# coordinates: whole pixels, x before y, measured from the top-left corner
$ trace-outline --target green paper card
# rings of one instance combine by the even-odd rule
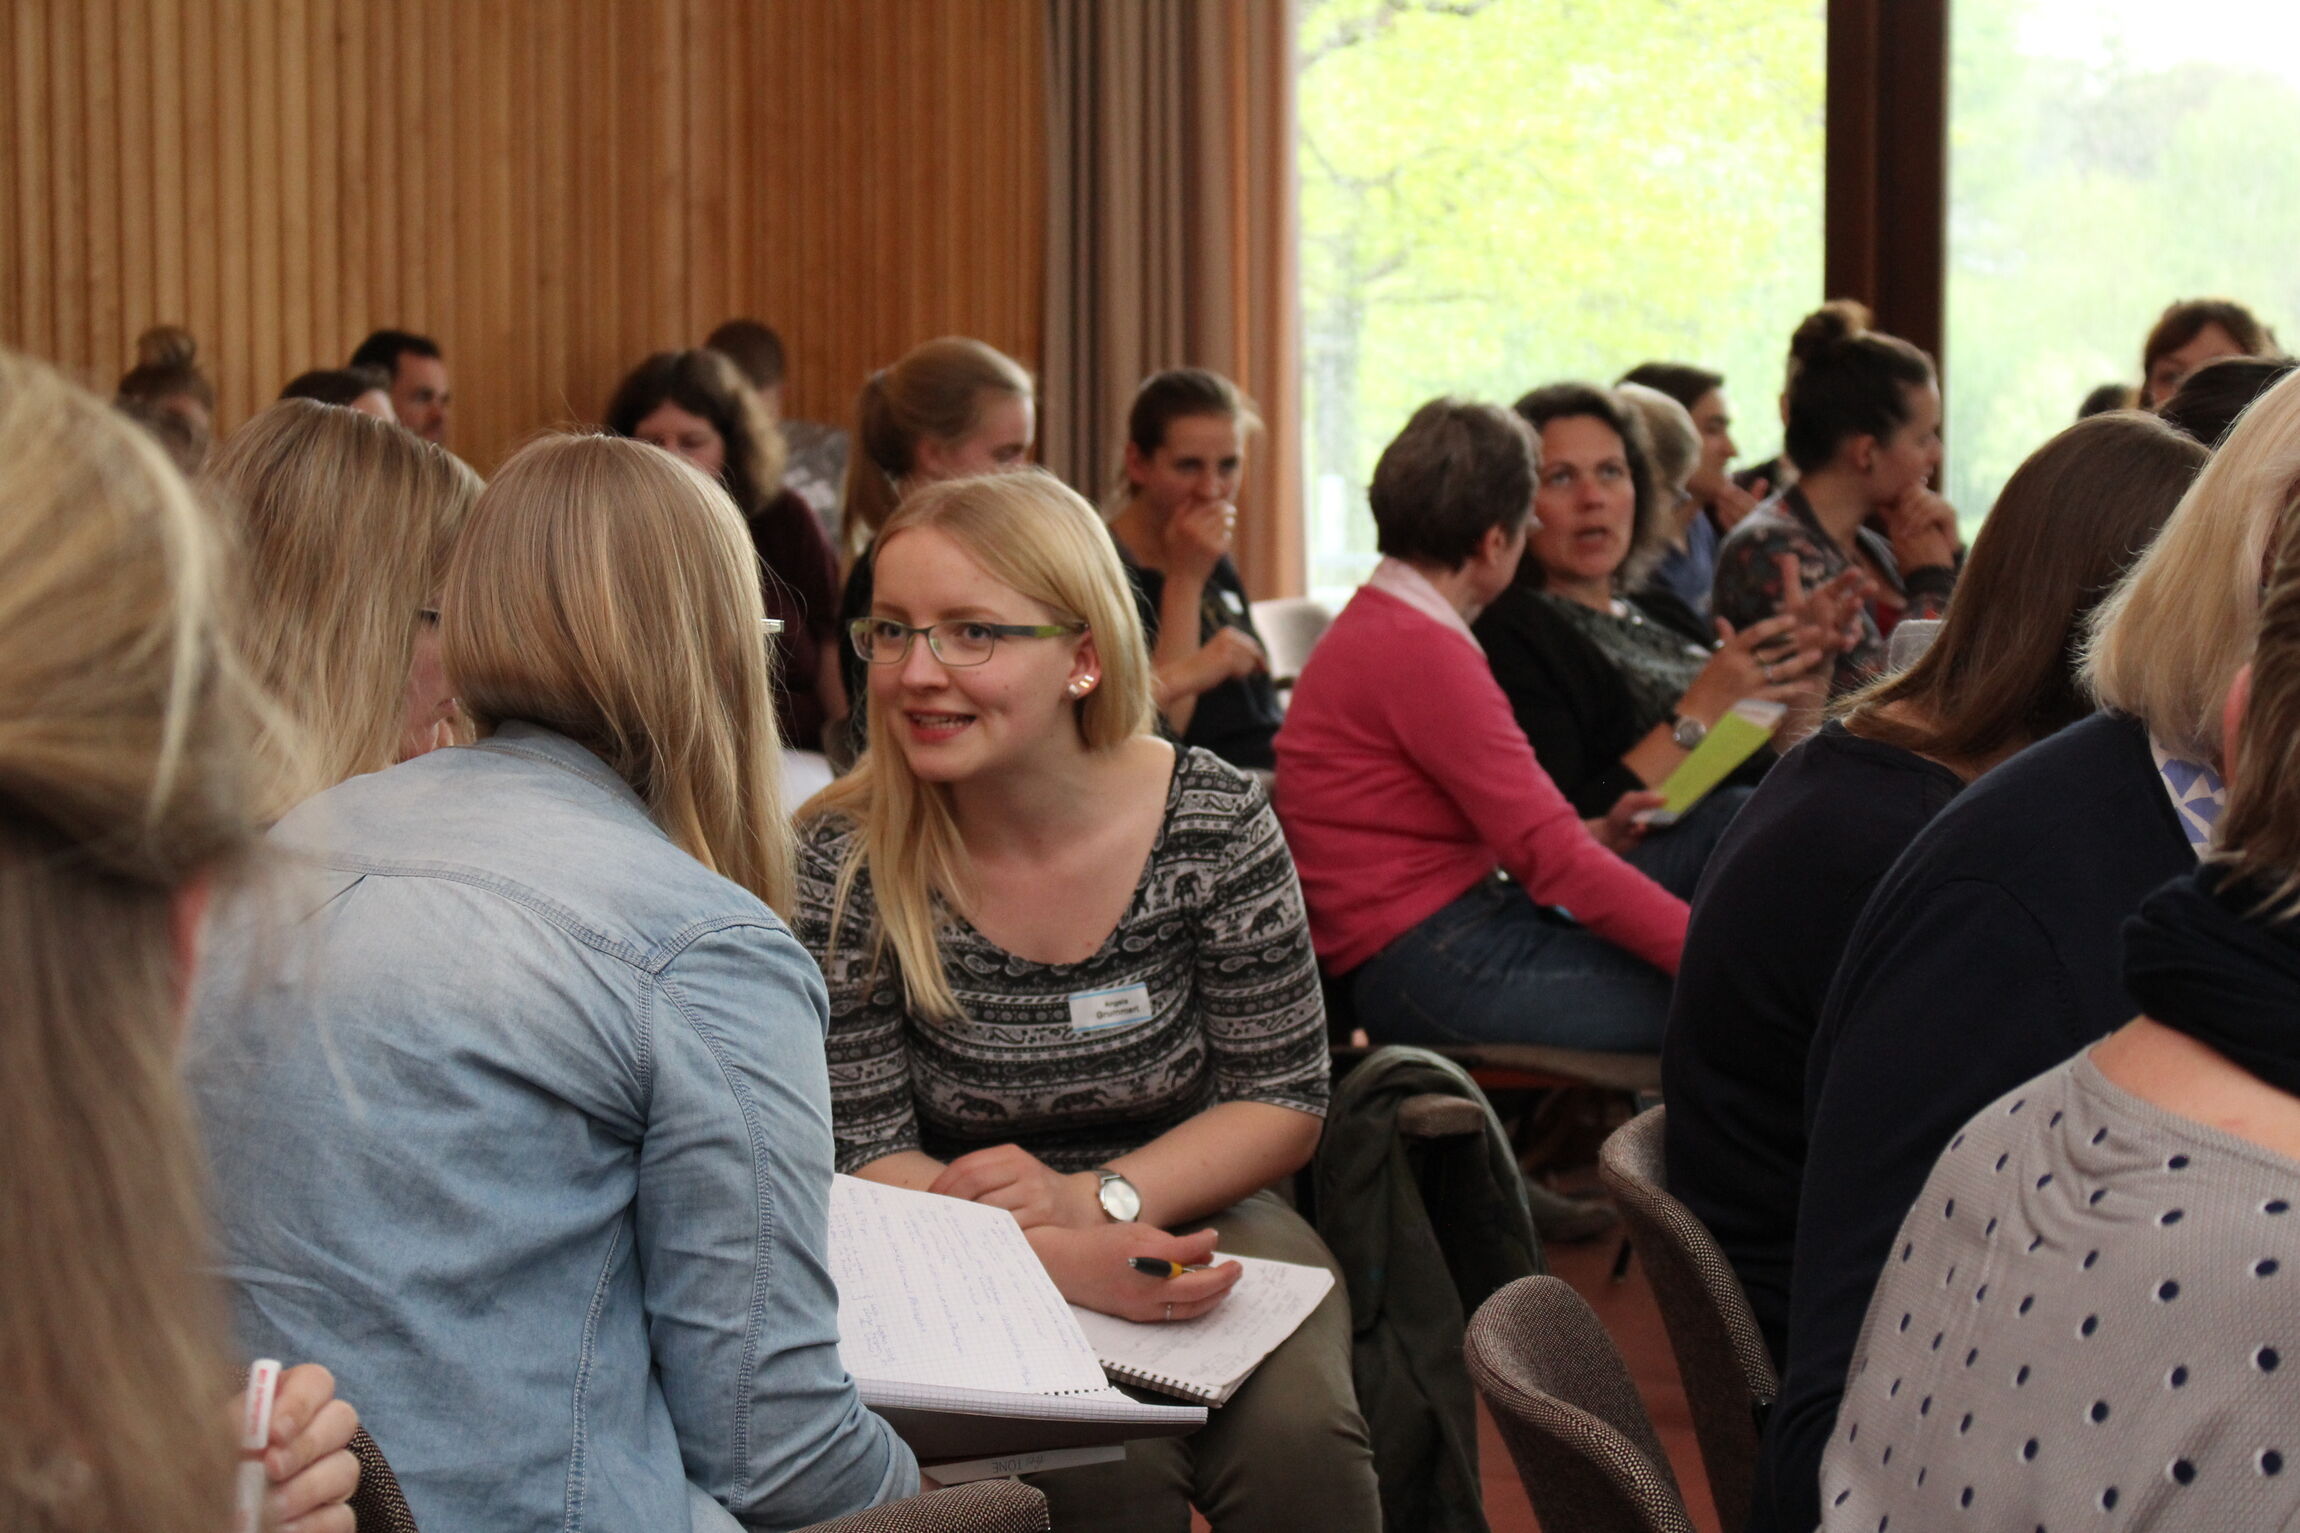
[[[1638,817],[1641,822],[1657,827],[1672,825],[1769,740],[1786,712],[1784,703],[1745,698],[1719,719],[1700,743],[1658,788],[1665,801],[1660,808]]]

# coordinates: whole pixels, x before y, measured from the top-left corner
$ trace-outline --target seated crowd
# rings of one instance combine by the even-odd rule
[[[1328,1268],[1337,1283],[1201,1429],[1032,1477],[1059,1528],[1380,1529],[1398,1444],[1346,1270],[1287,1191],[1321,1148],[1340,1041],[1659,1053],[1671,1188],[1718,1240],[1784,1381],[1767,1417],[1753,1527],[2274,1526],[2300,1514],[2278,1374],[2300,1149],[2300,381],[2248,311],[2214,299],[2173,305],[2148,336],[2138,388],[2045,441],[2008,481],[1970,550],[1936,492],[1942,401],[1932,359],[1839,301],[1805,319],[1787,348],[1782,458],[1737,481],[1724,378],[1680,361],[1534,387],[1513,406],[1431,399],[1381,452],[1367,494],[1381,558],[1293,678],[1276,677],[1232,549],[1256,407],[1219,373],[1176,367],[1141,383],[1102,508],[1029,464],[1038,406],[1029,370],[979,340],[930,340],[868,378],[848,434],[781,418],[782,343],[750,319],[634,366],[591,431],[535,438],[484,482],[446,447],[453,393],[437,343],[386,329],[213,442],[215,391],[183,330],[148,331],[112,412],[38,363],[0,352],[0,941],[11,956],[0,1087],[26,1142],[0,1166],[0,1230],[18,1265],[0,1383],[0,1523],[219,1532],[232,1515],[232,1358],[288,1359],[267,1443],[243,1474],[282,1533],[345,1533],[365,1422],[425,1528],[793,1529],[920,1493],[920,1461],[846,1371],[828,1249],[833,1172],[1003,1209],[1071,1305],[1154,1325],[1219,1311],[1251,1255]],[[1661,791],[1729,723],[1756,747],[1689,805]]]

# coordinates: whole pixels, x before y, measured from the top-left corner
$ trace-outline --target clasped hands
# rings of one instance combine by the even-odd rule
[[[1019,1146],[1006,1143],[951,1160],[927,1191],[1005,1209],[1014,1216],[1066,1300],[1088,1308],[1134,1321],[1184,1320],[1206,1313],[1218,1304],[1243,1272],[1235,1262],[1162,1280],[1136,1272],[1127,1264],[1132,1257],[1147,1256],[1196,1267],[1214,1261],[1218,1236],[1211,1228],[1177,1236],[1148,1223],[1111,1221],[1098,1202],[1099,1179],[1094,1172],[1059,1173]]]

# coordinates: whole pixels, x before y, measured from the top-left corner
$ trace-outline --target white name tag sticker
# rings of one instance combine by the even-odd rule
[[[1072,994],[1068,999],[1073,1033],[1091,1033],[1148,1021],[1154,1015],[1147,983],[1138,983],[1131,986]]]

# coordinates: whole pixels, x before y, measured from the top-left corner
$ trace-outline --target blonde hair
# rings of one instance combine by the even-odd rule
[[[2279,528],[2274,573],[2263,600],[2249,692],[2230,778],[2227,809],[2219,828],[2220,850],[2213,856],[2260,893],[2259,914],[2287,920],[2300,908],[2300,795],[2291,772],[2300,754],[2300,517],[2287,517]]]
[[[449,553],[481,486],[477,474],[447,451],[385,420],[299,398],[275,403],[248,421],[217,453],[202,481],[239,526],[251,580],[244,643],[258,674],[297,722],[309,756],[292,761],[276,737],[264,741],[274,777],[267,812],[274,819],[304,797],[358,774],[387,768],[397,761],[406,690],[421,614],[436,603]]]
[[[856,429],[843,489],[842,551],[847,559],[857,558],[890,517],[901,499],[901,485],[915,470],[915,451],[921,439],[955,444],[979,427],[991,397],[1033,398],[1034,386],[1029,372],[1016,361],[983,342],[963,337],[945,337],[916,346],[893,366],[871,374],[858,397]]]
[[[233,1457],[222,1406],[233,1387],[221,1294],[210,1278],[201,1154],[179,1085],[175,1049],[182,982],[175,942],[178,896],[202,875],[248,849],[257,834],[250,739],[263,703],[223,639],[227,543],[158,446],[101,402],[29,360],[0,351],[0,971],[9,977],[0,1023],[0,1107],[11,1143],[0,1159],[0,1257],[10,1296],[0,1307],[0,1528],[32,1530],[136,1527],[156,1533],[213,1533],[227,1521]]]
[[[1104,522],[1088,503],[1051,475],[1035,471],[945,481],[913,492],[879,532],[878,550],[909,529],[935,528],[960,546],[990,577],[1067,622],[1084,622],[1095,643],[1100,677],[1094,689],[1072,704],[1081,740],[1090,751],[1109,751],[1154,726],[1147,644],[1127,578]],[[946,912],[965,912],[971,879],[948,786],[921,780],[910,770],[888,708],[869,709],[870,748],[854,770],[817,794],[799,812],[804,823],[835,814],[860,829],[835,886],[831,943],[835,947],[857,873],[869,868],[876,909],[871,951],[876,965],[890,947],[914,1014],[954,1018],[960,1011],[942,968],[938,933]]]
[[[2268,391],[2244,414],[2178,505],[2160,536],[2095,613],[2084,661],[2084,680],[2103,706],[2138,718],[2163,745],[2195,759],[2217,761],[2222,744],[2221,706],[2237,673],[2253,652],[2270,537],[2300,499],[2300,374],[2293,374]]]
[[[791,838],[780,797],[780,764],[755,553],[742,518],[725,489],[683,460],[635,440],[602,435],[553,435],[531,442],[506,462],[478,501],[449,570],[441,603],[443,661],[466,709],[485,731],[509,720],[526,720],[566,735],[599,757],[640,795],[657,823],[683,851],[787,915],[793,886]]]

